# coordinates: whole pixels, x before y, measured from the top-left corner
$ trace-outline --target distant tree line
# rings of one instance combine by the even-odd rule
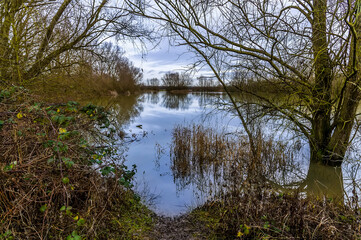
[[[169,72],[165,74],[164,75],[161,79],[163,86],[174,87],[184,87],[189,86],[192,84],[192,80],[189,74],[185,73],[179,74],[181,73],[175,72],[176,73]]]
[[[219,86],[217,81],[214,77],[210,76],[206,76],[202,75],[196,78],[196,80],[192,79],[191,75],[187,73],[171,72],[167,72],[162,76],[160,80],[156,78],[147,79],[146,84],[148,86],[153,86],[157,87],[161,86],[170,87],[192,87],[190,86],[197,87],[205,88],[210,87],[215,87]]]
[[[197,78],[198,82],[198,86],[201,87],[216,87],[218,84],[217,80],[213,77],[205,76],[201,75],[201,76]]]

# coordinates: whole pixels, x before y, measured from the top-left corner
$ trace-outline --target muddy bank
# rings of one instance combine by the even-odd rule
[[[182,240],[198,240],[209,239],[202,232],[202,226],[195,224],[193,217],[189,214],[185,214],[180,216],[174,217],[154,216],[154,226],[152,231],[148,233],[147,239],[156,240],[169,240],[173,239]]]

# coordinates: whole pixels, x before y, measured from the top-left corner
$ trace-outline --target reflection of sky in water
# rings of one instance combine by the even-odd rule
[[[179,124],[200,123],[207,125],[217,125],[221,127],[227,126],[235,130],[239,124],[238,120],[222,113],[215,111],[209,106],[199,106],[199,96],[189,93],[185,103],[175,104],[176,108],[170,108],[169,104],[162,104],[165,93],[159,93],[160,97],[158,103],[145,99],[143,106],[143,110],[138,117],[136,117],[131,125],[125,129],[126,132],[139,133],[143,131],[149,132],[147,136],[138,142],[131,143],[127,152],[127,165],[136,164],[138,172],[136,176],[139,190],[141,192],[146,184],[147,191],[159,196],[155,202],[155,207],[157,212],[171,215],[175,215],[186,211],[188,207],[194,206],[204,201],[201,199],[197,199],[194,194],[195,189],[191,186],[178,192],[172,174],[169,156],[169,145],[172,139],[172,131],[175,125]],[[157,148],[156,144],[164,151],[161,155],[157,155]],[[136,126],[142,124],[142,129],[137,128]],[[180,96],[179,100],[182,101],[184,98]],[[216,100],[217,96],[211,97]],[[183,107],[178,108],[179,104]],[[176,98],[171,101],[177,101]],[[195,194],[200,196],[200,193]]]
[[[125,132],[129,134],[141,134],[145,130],[148,134],[139,141],[131,143],[127,152],[126,160],[126,165],[137,164],[137,175],[136,173],[137,189],[141,195],[151,196],[153,194],[157,196],[153,206],[158,214],[175,215],[188,211],[189,207],[193,207],[198,205],[206,200],[207,196],[203,196],[194,183],[189,184],[185,188],[178,191],[172,173],[169,152],[169,146],[172,140],[172,131],[175,125],[179,124],[186,125],[201,123],[202,125],[231,132],[240,131],[240,123],[238,119],[225,111],[215,111],[212,102],[225,96],[220,94],[212,94],[204,95],[192,93],[181,95],[174,95],[163,92],[158,93],[147,93],[142,95],[140,103],[142,105],[140,113],[134,116],[133,122],[124,127]],[[278,128],[277,124],[271,121],[262,123],[262,131],[266,134],[273,134],[292,144],[298,141],[300,148],[299,154],[296,160],[301,168],[300,175],[289,175],[286,182],[292,182],[306,177],[309,164],[309,148],[308,144],[304,139],[298,138],[294,138],[292,131],[287,131],[283,128]],[[349,174],[345,174],[345,170],[348,171],[354,165],[344,164],[343,168],[346,179],[345,186],[349,183]],[[158,150],[163,150],[160,155],[156,154]],[[142,125],[142,129],[138,128],[137,125]]]

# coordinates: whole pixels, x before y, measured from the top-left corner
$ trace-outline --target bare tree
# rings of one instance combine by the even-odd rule
[[[142,73],[141,69],[134,67],[132,63],[124,56],[125,53],[123,49],[118,46],[113,45],[111,42],[106,42],[101,45],[95,48],[91,53],[92,56],[89,57],[89,59],[93,59],[95,60],[91,63],[96,73],[102,75],[106,75],[118,81],[126,81],[128,78],[135,85],[139,83],[142,78]],[[87,61],[86,59],[83,60]]]
[[[209,0],[205,1],[195,0],[186,1],[180,0],[154,0],[152,4],[139,6],[128,1],[134,12],[152,19],[162,24],[179,44],[187,44],[199,57],[199,64],[206,63],[226,90],[227,88],[227,75],[225,71],[246,70],[252,73],[253,80],[261,80],[273,85],[285,93],[281,100],[240,87],[238,89],[257,98],[265,111],[271,112],[286,119],[309,140],[311,161],[318,162],[328,165],[341,165],[350,142],[361,97],[360,90],[361,72],[361,0],[340,1],[336,0],[297,0],[293,1],[273,0]],[[240,104],[229,94],[234,107],[238,112],[244,126],[248,126],[239,109]],[[246,128],[252,150],[256,148],[252,141],[254,133]]]
[[[85,51],[92,51],[93,48],[101,43],[108,38],[115,35],[119,38],[126,37],[138,37],[146,35],[135,16],[130,14],[122,8],[123,1],[118,1],[114,3],[108,0],[66,0],[62,1],[32,0],[5,0],[0,2],[0,63],[1,65],[0,76],[1,81],[6,83],[10,81],[19,84],[30,82],[35,78],[41,74],[49,71],[55,67],[64,67],[70,62],[76,63],[76,58],[70,61],[69,57],[74,56],[76,52]],[[61,64],[64,60],[67,64]],[[72,52],[74,54],[66,54]]]
[[[198,86],[203,87],[214,87],[215,85],[214,81],[215,81],[214,77],[212,76],[210,77],[202,75],[197,78],[198,82]]]
[[[185,73],[179,74],[181,73],[175,72],[169,72],[165,74],[164,75],[161,79],[164,86],[173,87],[183,87],[190,86],[192,82],[192,80],[189,74]]]
[[[163,77],[161,79],[163,86],[177,86],[179,82],[179,73],[175,73],[167,72],[169,73],[165,73]]]
[[[184,72],[180,74],[180,85],[183,86],[191,86],[192,84],[192,78],[190,74],[186,72]]]
[[[150,78],[152,79],[147,79],[147,82],[148,86],[159,86],[160,83],[158,78]]]

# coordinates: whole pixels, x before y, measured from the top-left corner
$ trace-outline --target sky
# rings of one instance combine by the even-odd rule
[[[160,79],[164,74],[170,71],[175,72],[181,72],[185,71],[190,68],[191,64],[194,63],[195,58],[194,54],[189,51],[186,46],[171,46],[165,37],[158,45],[154,47],[151,43],[146,43],[146,51],[142,50],[140,44],[134,44],[130,42],[125,42],[127,43],[121,45],[125,52],[125,56],[137,67],[143,69],[143,79],[144,83],[147,79],[156,78]],[[207,69],[203,68],[196,71],[191,72],[192,78],[196,79],[199,75],[205,75],[210,76],[211,74]]]

